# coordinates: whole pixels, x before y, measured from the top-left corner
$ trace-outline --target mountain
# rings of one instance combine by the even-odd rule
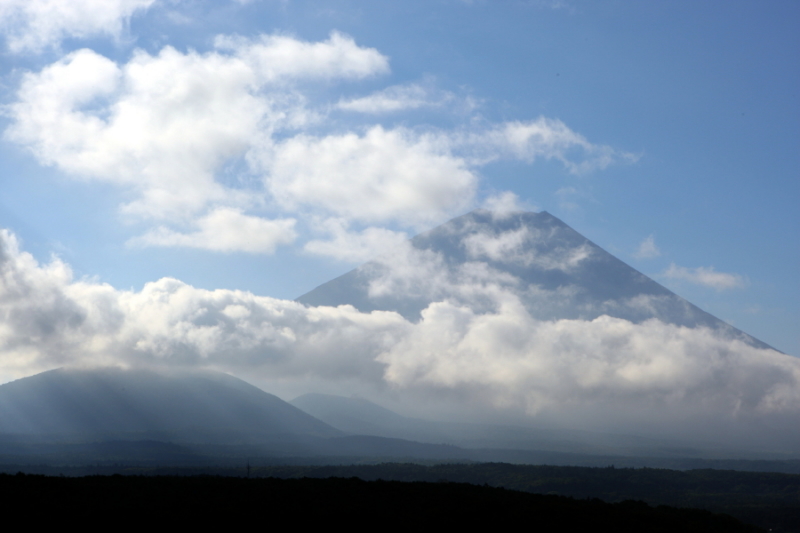
[[[532,317],[543,320],[560,319],[591,320],[603,315],[626,319],[638,324],[654,317],[665,323],[694,328],[701,326],[724,332],[758,348],[770,348],[767,344],[735,328],[692,304],[612,255],[549,213],[521,212],[501,215],[485,210],[476,210],[410,239],[410,248],[373,260],[300,296],[297,301],[310,306],[334,306],[349,304],[364,312],[376,310],[396,311],[411,321],[419,321],[421,312],[433,302],[447,300],[462,303],[474,309],[486,304],[464,287],[491,283],[507,289],[520,298]]]
[[[522,454],[533,452],[551,461],[562,461],[566,459],[553,454],[572,454],[571,460],[592,461],[606,456],[648,458],[657,465],[659,458],[729,458],[741,456],[742,452],[735,444],[724,446],[714,443],[663,438],[649,438],[635,435],[536,427],[528,427],[504,424],[470,423],[427,420],[403,416],[363,398],[351,398],[328,394],[308,393],[293,399],[290,403],[331,426],[347,434],[411,440],[422,443],[443,444],[464,448],[464,452],[474,457],[479,450],[488,457],[508,459],[513,456],[503,454],[513,451]]]
[[[416,419],[410,419],[362,398],[350,398],[329,394],[309,393],[298,397],[290,401],[291,404],[318,419],[346,433],[358,435],[370,435],[374,436],[416,438],[413,434],[417,428]],[[434,438],[416,439],[430,442],[438,439]],[[419,421],[424,425],[425,421]]]
[[[278,460],[325,461],[319,458],[384,458],[465,459],[466,452],[454,446],[419,443],[405,439],[347,435],[273,395],[230,375],[209,371],[155,371],[140,369],[125,370],[116,368],[68,369],[61,368],[0,385],[0,464],[138,464],[199,465],[242,464],[248,458]]]
[[[170,438],[180,440],[205,440],[222,438],[228,442],[242,436],[253,438],[273,438],[282,436],[325,437],[340,436],[340,432],[282,400],[230,375],[209,371],[157,372],[149,370],[125,370],[116,368],[70,369],[61,368],[0,385],[0,434],[17,436],[106,437]]]
[[[594,434],[515,426],[426,420],[401,415],[363,398],[351,398],[328,394],[308,393],[293,399],[290,403],[307,413],[337,429],[349,434],[407,439],[420,442],[455,445],[471,449],[483,448],[556,451],[578,453],[619,453],[625,451],[618,437],[612,443],[608,441],[610,436]]]

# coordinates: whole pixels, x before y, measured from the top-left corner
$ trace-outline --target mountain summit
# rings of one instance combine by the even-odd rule
[[[410,239],[408,248],[373,260],[302,295],[296,301],[312,306],[352,305],[363,312],[378,310],[396,311],[411,321],[419,321],[421,312],[433,302],[447,300],[474,308],[484,308],[498,290],[505,290],[520,298],[531,316],[540,320],[569,319],[592,320],[603,315],[624,319],[638,324],[650,319],[657,319],[664,323],[693,328],[702,326],[734,336],[754,347],[771,348],[766,344],[742,332],[692,304],[612,255],[548,212],[521,212],[502,215],[485,210],[476,210]]]
[[[547,212],[499,213],[479,209],[417,236],[403,245],[301,296],[297,301],[310,306],[353,306],[376,321],[405,317],[403,323],[382,338],[375,358],[382,381],[418,407],[408,415],[426,418],[445,401],[466,421],[490,422],[506,415],[515,424],[544,423],[591,431],[707,440],[715,446],[731,442],[764,450],[796,450],[800,437],[796,422],[800,407],[800,360],[780,352],[702,310],[620,260]]]

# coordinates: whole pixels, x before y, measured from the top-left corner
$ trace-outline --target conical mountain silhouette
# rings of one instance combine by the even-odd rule
[[[604,314],[638,323],[651,319],[690,328],[705,327],[722,331],[758,348],[771,347],[702,310],[612,255],[549,213],[521,212],[501,215],[485,210],[476,210],[410,239],[408,248],[373,260],[304,294],[296,300],[310,306],[334,306],[349,304],[364,312],[376,310],[396,311],[412,321],[420,320],[420,312],[433,302],[445,300],[460,302],[473,307],[486,304],[487,287],[494,286],[519,298],[532,316],[541,320],[568,319],[592,320]]]

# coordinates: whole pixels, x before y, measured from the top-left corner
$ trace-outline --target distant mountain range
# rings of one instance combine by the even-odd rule
[[[466,452],[453,446],[434,445],[368,435],[354,436],[336,429],[282,400],[232,376],[212,371],[156,371],[138,369],[96,368],[92,369],[57,369],[0,385],[0,464],[9,462],[106,463],[110,461],[185,464],[208,463],[214,464],[244,457],[394,457],[443,459],[466,458]]]
[[[632,434],[518,426],[505,424],[465,423],[420,419],[403,416],[365,399],[324,394],[310,393],[294,399],[289,403],[346,434],[408,439],[426,443],[444,444],[464,448],[465,452],[481,450],[485,457],[503,457],[507,460],[524,462],[525,454],[533,452],[543,461],[555,464],[602,464],[601,457],[605,460],[615,457],[618,463],[623,458],[634,459],[649,465],[666,465],[669,460],[694,458],[723,459],[750,457],[755,456],[738,447],[737,443],[722,445],[716,442],[690,441],[679,439],[645,437]],[[800,460],[800,454],[761,454],[760,457],[792,457]],[[474,451],[470,457],[479,457]]]
[[[800,461],[778,455],[767,461],[738,460],[732,451],[684,448],[674,442],[598,433],[540,430],[521,427],[427,421],[404,417],[366,400],[318,394],[303,395],[289,404],[232,376],[214,372],[163,372],[101,368],[74,370],[59,369],[0,385],[0,471],[25,469],[24,465],[76,466],[97,465],[107,469],[116,465],[214,466],[256,464],[340,464],[409,461],[468,461],[589,466],[643,466],[673,468],[725,468],[800,472]]]

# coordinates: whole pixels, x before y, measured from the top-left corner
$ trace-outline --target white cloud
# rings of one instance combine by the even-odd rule
[[[8,48],[14,53],[25,52],[38,52],[45,48],[56,46],[65,38],[85,38],[97,35],[107,35],[118,39],[131,17],[137,12],[143,11],[151,7],[156,0],[0,0],[0,28],[5,35]]]
[[[391,312],[360,313],[351,306],[308,308],[295,302],[257,296],[244,291],[204,290],[167,278],[146,285],[141,291],[121,291],[91,280],[73,281],[69,267],[57,259],[43,266],[20,249],[12,234],[0,232],[0,377],[5,380],[68,364],[159,365],[214,368],[256,378],[360,382],[375,387],[392,386],[398,395],[413,398],[424,392],[462,397],[465,413],[481,405],[503,410],[522,410],[530,414],[581,411],[596,413],[600,420],[612,420],[617,413],[632,409],[669,430],[685,424],[686,417],[748,421],[774,416],[796,417],[800,410],[800,360],[771,350],[755,348],[721,331],[675,326],[652,320],[639,324],[604,315],[592,320],[534,319],[515,295],[497,285],[484,287],[496,305],[484,312],[446,300],[430,304],[416,325]],[[462,278],[465,293],[474,279],[491,279],[491,271]]]
[[[333,218],[325,220],[321,225],[320,229],[331,235],[333,239],[325,240],[311,240],[305,244],[304,249],[309,252],[314,254],[332,257],[338,260],[359,263],[364,262],[404,246],[408,238],[407,234],[390,230],[383,228],[369,227],[359,232],[349,231],[347,220]]]
[[[301,99],[286,83],[304,79],[359,78],[387,70],[386,58],[373,49],[358,47],[350,38],[334,32],[326,42],[308,43],[283,36],[264,36],[254,41],[218,38],[220,50],[202,54],[192,51],[184,53],[167,46],[156,56],[137,50],[128,63],[120,65],[90,50],[79,50],[36,73],[26,73],[17,95],[18,99],[7,108],[13,121],[4,137],[29,148],[43,164],[53,165],[80,179],[110,182],[139,193],[135,200],[121,207],[124,213],[142,219],[190,224],[212,204],[240,209],[260,200],[264,191],[227,188],[214,177],[226,160],[243,156],[252,145],[280,128],[294,128],[310,119]]]
[[[251,68],[260,83],[272,83],[295,79],[360,79],[389,71],[388,59],[373,48],[359,47],[352,38],[334,30],[327,41],[313,43],[304,41],[285,35],[263,35],[258,39],[252,40],[241,37],[219,36],[214,40],[217,50],[230,52]]]
[[[634,257],[641,259],[649,259],[657,257],[661,255],[661,253],[654,241],[654,236],[650,235],[645,239],[641,242],[637,250],[634,254]]]
[[[320,209],[333,215],[366,222],[379,222],[397,221],[407,225],[424,226],[463,210],[471,203],[478,180],[462,159],[450,154],[447,143],[437,136],[418,134],[406,129],[388,130],[375,125],[362,136],[352,133],[322,137],[298,135],[276,145],[273,150],[262,155],[260,163],[266,175],[267,185],[276,200],[287,209],[292,210],[304,206]]]
[[[698,267],[692,269],[678,266],[672,263],[668,269],[662,274],[668,278],[686,281],[694,284],[701,285],[713,288],[717,290],[724,290],[744,287],[746,284],[746,279],[737,274],[719,272],[715,271],[713,267]]]
[[[189,247],[222,252],[243,251],[253,253],[272,253],[278,245],[289,244],[296,239],[295,219],[286,219],[270,220],[243,214],[240,210],[229,208],[219,208],[212,211],[207,215],[197,220],[198,231],[191,233],[179,233],[164,227],[160,227],[130,241],[129,244],[136,246]]]
[[[280,36],[267,36],[255,41],[238,40],[223,43],[229,53],[183,53],[166,46],[156,57],[139,50],[127,64],[120,66],[88,49],[74,52],[38,73],[27,73],[18,94],[19,100],[9,107],[14,122],[5,133],[6,138],[27,146],[43,163],[57,166],[76,176],[121,184],[139,190],[143,197],[124,207],[127,211],[153,218],[185,216],[203,208],[209,201],[233,201],[236,195],[215,181],[214,173],[226,159],[244,154],[258,135],[297,119],[290,115],[302,112],[295,100],[286,101],[287,95],[260,93],[266,84],[305,78],[360,77],[386,69],[385,58],[372,49],[359,49],[351,39],[334,33],[327,42],[307,43]]]
[[[500,158],[515,158],[530,162],[540,158],[560,160],[571,172],[582,173],[634,157],[590,142],[558,121],[543,118],[456,131],[369,126],[353,131],[324,133],[325,115],[331,105],[312,105],[303,91],[315,80],[359,79],[389,71],[388,59],[375,49],[358,46],[351,38],[334,31],[326,41],[308,42],[284,35],[266,35],[251,39],[219,35],[210,52],[180,51],[168,46],[154,55],[138,49],[126,63],[117,63],[89,49],[77,50],[37,72],[25,73],[14,102],[6,107],[11,122],[3,137],[30,150],[42,164],[54,166],[76,179],[111,183],[125,190],[130,201],[119,208],[124,217],[149,226],[132,243],[159,246],[189,246],[218,251],[268,252],[291,238],[288,226],[257,219],[251,211],[269,206],[285,220],[310,215],[319,219],[341,219],[346,225],[372,226],[334,246],[315,239],[308,243],[308,251],[341,257],[363,257],[384,240],[395,240],[381,225],[420,230],[474,207],[479,166]],[[449,94],[415,85],[392,87],[351,104],[362,111],[390,110],[450,98]],[[501,210],[522,208],[511,192],[487,200],[487,204]],[[221,178],[226,168],[243,168],[233,180]],[[234,218],[240,230],[266,233],[233,236]]]
[[[452,98],[451,94],[445,93],[437,98],[432,98],[432,91],[418,84],[392,86],[374,93],[369,96],[347,100],[340,100],[336,107],[343,110],[371,114],[377,114],[388,113],[411,109],[415,109],[442,105],[448,99]]]
[[[471,258],[486,258],[496,262],[517,263],[527,266],[534,266],[540,269],[570,271],[591,256],[591,249],[585,244],[574,246],[561,246],[549,250],[545,253],[541,253],[538,245],[548,240],[548,233],[522,226],[518,229],[499,232],[477,232],[469,235],[463,239],[462,244]]]
[[[514,213],[525,211],[532,211],[536,209],[532,206],[520,201],[519,197],[514,193],[510,191],[504,191],[490,196],[485,199],[483,203],[483,207],[491,212],[496,216],[502,218]]]
[[[471,157],[481,162],[488,162],[501,157],[511,157],[531,163],[540,158],[559,160],[572,174],[584,174],[597,170],[601,170],[614,163],[625,162],[634,162],[639,158],[634,154],[618,151],[609,146],[590,143],[585,137],[573,131],[559,120],[542,117],[532,121],[510,121],[493,127],[484,132],[464,136],[456,142],[470,149]]]
[[[520,407],[530,414],[573,406],[637,406],[658,419],[660,409],[675,413],[733,416],[800,409],[800,361],[771,350],[757,349],[704,328],[690,329],[651,320],[639,325],[605,315],[591,321],[561,320],[544,321],[533,319],[514,296],[508,296],[496,313],[478,314],[469,309],[444,302],[432,304],[423,314],[423,319],[407,336],[377,359],[387,364],[385,379],[401,388],[441,388],[472,393],[461,396],[481,397],[502,408]]]
[[[20,251],[13,236],[4,230],[0,235],[0,375],[5,380],[68,364],[165,365],[177,367],[209,367],[256,376],[321,376],[334,381],[340,376],[380,383],[382,366],[373,359],[410,325],[395,313],[379,312],[363,314],[348,306],[336,308],[307,308],[296,302],[258,296],[242,291],[198,289],[168,277],[146,285],[141,291],[119,291],[106,284],[89,281],[73,281],[69,267],[57,259],[42,267],[28,254]]]
[[[414,247],[410,241],[405,241],[389,253],[378,257],[363,267],[370,277],[368,291],[369,297],[394,296],[401,295],[408,298],[424,296],[436,299],[449,292],[452,285],[452,276],[444,262],[443,256],[439,253]]]

